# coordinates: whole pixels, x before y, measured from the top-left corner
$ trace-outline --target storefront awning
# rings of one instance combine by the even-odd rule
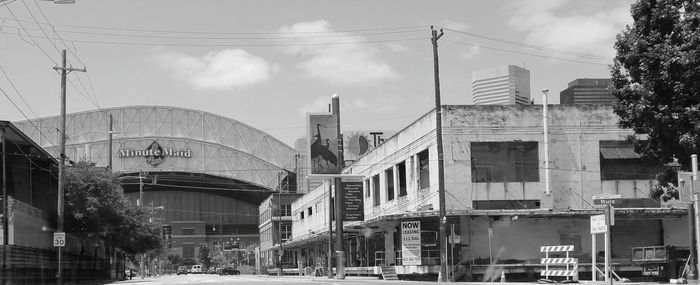
[[[604,159],[637,159],[641,158],[641,155],[635,152],[633,146],[629,146],[601,146],[600,152]]]

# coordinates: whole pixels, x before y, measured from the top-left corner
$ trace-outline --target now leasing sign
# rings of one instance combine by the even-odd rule
[[[409,221],[407,222],[402,222],[401,225],[402,253],[402,265],[421,265],[421,228],[420,221]]]

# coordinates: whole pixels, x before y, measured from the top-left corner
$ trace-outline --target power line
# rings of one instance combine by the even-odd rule
[[[340,38],[356,36],[369,36],[384,35],[405,34],[423,32],[423,30],[414,29],[412,30],[405,30],[357,33],[329,32],[327,34],[317,35],[297,35],[297,33],[281,34],[275,37],[266,36],[266,37],[259,36],[255,37],[247,36],[243,37],[239,36],[214,36],[169,36],[165,35],[135,34],[108,33],[63,30],[56,30],[54,31],[59,32],[82,35],[89,35],[113,37],[153,38],[166,39],[197,40],[284,40],[307,39]],[[12,28],[12,26],[7,27]]]
[[[527,55],[551,59],[566,61],[580,63],[596,65],[607,66],[610,64],[599,63],[595,62],[578,60],[565,58],[548,56],[539,54],[524,52],[506,49],[488,46],[478,44],[452,40],[444,39],[444,41],[452,43],[470,46],[475,46],[495,50],[512,53]]]
[[[15,91],[15,92],[25,105],[26,107],[35,118],[38,117],[36,113],[35,113],[16,87],[12,80],[11,80],[2,66],[1,64],[0,67],[0,72],[1,70],[4,76],[10,84]]]
[[[154,33],[188,34],[195,34],[199,35],[206,34],[231,35],[282,35],[305,34],[321,34],[344,33],[355,33],[379,31],[385,31],[425,28],[428,26],[413,26],[391,27],[377,28],[355,29],[331,31],[308,31],[286,32],[222,32],[200,31],[186,31],[164,30],[142,29],[123,28],[109,27],[91,26],[73,25],[63,24],[58,26],[68,27],[97,30],[107,30],[124,31]],[[30,21],[13,19],[18,22],[28,22]],[[2,19],[12,20],[12,19],[0,17]]]
[[[479,38],[505,43],[511,44],[534,49],[553,52],[568,55],[588,58],[592,59],[605,60],[610,60],[610,58],[589,54],[559,49],[557,49],[529,44],[507,40],[488,36],[481,35],[477,34],[449,28],[445,28],[443,29],[466,35]]]

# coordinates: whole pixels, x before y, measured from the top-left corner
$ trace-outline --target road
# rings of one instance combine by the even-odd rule
[[[172,275],[154,278],[149,278],[143,279],[137,278],[130,280],[120,281],[109,283],[115,285],[167,285],[171,284],[206,285],[236,284],[253,285],[279,284],[292,285],[312,284],[325,285],[386,284],[396,285],[401,284],[419,285],[428,284],[435,284],[438,282],[412,281],[388,281],[380,280],[375,277],[355,277],[349,276],[344,280],[339,280],[329,279],[325,277],[317,277],[289,276],[281,277],[258,275],[223,276],[203,274],[189,274],[178,276]],[[615,282],[616,285],[655,285],[659,282]],[[479,282],[459,282],[459,284],[472,285],[480,285],[495,284],[497,283]],[[598,282],[582,281],[581,284],[592,285],[606,285],[611,284],[606,282]],[[535,285],[538,283],[530,282],[524,282],[522,283],[499,283],[497,284],[518,285]]]
[[[349,277],[344,280],[337,280],[320,277],[286,276],[282,277],[259,275],[248,275],[224,276],[205,274],[190,274],[181,276],[171,275],[154,278],[148,278],[144,279],[136,278],[132,280],[118,281],[109,284],[122,285],[155,285],[178,284],[195,284],[199,285],[234,284],[259,285],[272,284],[298,285],[305,284],[332,285],[379,284],[396,283],[401,281],[395,281],[391,282],[387,281],[379,280],[375,277]],[[424,284],[424,282],[410,282],[413,284]],[[425,282],[425,284],[433,284],[436,282]]]

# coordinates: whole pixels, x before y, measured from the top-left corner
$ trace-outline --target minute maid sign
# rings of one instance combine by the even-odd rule
[[[146,149],[140,150],[135,149],[131,148],[127,149],[118,149],[117,154],[119,158],[130,158],[143,157],[147,163],[153,166],[157,166],[165,161],[166,157],[175,157],[192,158],[192,152],[190,148],[186,149],[182,148],[178,149],[167,147],[163,147],[159,145],[157,141],[153,141]]]

